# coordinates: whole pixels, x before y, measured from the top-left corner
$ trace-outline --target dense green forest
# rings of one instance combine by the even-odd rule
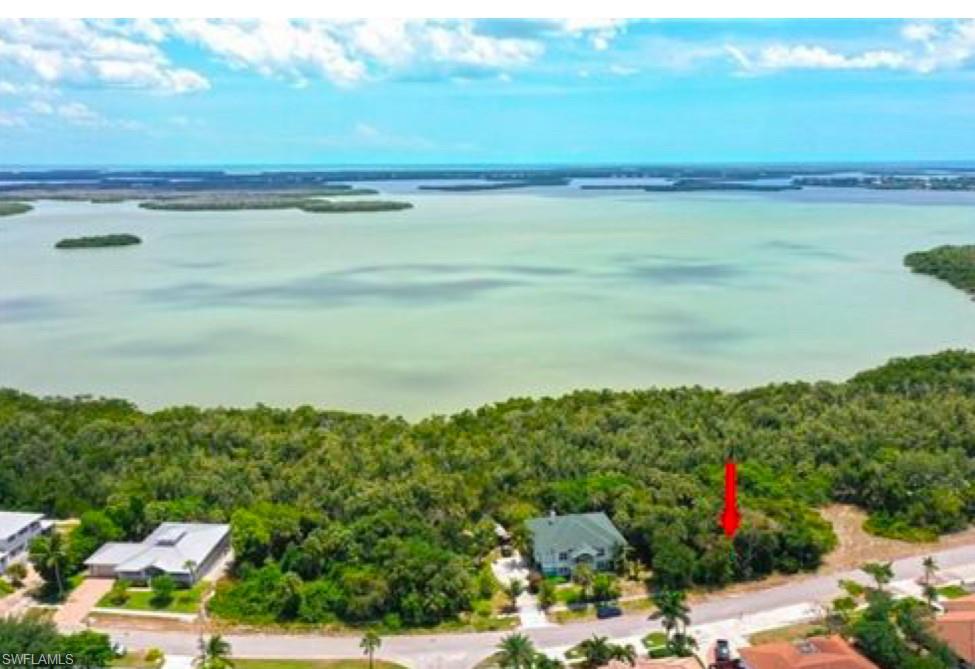
[[[141,243],[141,239],[135,235],[129,234],[107,234],[109,235],[87,236],[75,238],[66,238],[61,240],[55,244],[55,248],[62,249],[73,249],[96,248],[136,245]]]
[[[963,245],[959,246],[945,245],[927,251],[911,253],[905,257],[904,262],[912,271],[933,276],[971,294],[975,294],[975,245]]]
[[[385,620],[387,625],[426,625],[453,618],[491,593],[480,562],[493,544],[494,519],[521,533],[523,519],[549,511],[606,510],[663,587],[716,586],[769,573],[815,568],[836,539],[814,508],[830,501],[852,502],[869,510],[871,530],[893,536],[924,538],[965,528],[975,516],[975,353],[951,351],[931,356],[897,360],[841,383],[788,383],[735,392],[687,388],[627,392],[580,391],[555,399],[515,399],[448,417],[434,417],[412,424],[401,419],[316,410],[174,408],[147,414],[120,400],[37,398],[11,390],[0,392],[0,508],[41,510],[61,517],[88,512],[72,548],[78,558],[107,538],[141,537],[161,519],[231,520],[238,562],[235,579],[222,585],[210,607],[221,616],[254,621]],[[732,550],[718,528],[723,460],[733,451],[739,462],[743,521]]]

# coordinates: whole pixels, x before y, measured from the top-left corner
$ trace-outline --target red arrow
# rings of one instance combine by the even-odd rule
[[[724,509],[720,517],[720,523],[727,537],[732,538],[736,532],[740,524],[741,517],[737,503],[736,463],[730,459],[725,462],[725,504]]]

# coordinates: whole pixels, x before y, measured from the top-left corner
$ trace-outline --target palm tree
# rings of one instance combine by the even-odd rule
[[[633,646],[629,644],[623,645],[619,645],[611,644],[610,649],[612,659],[634,666],[637,655]]]
[[[369,661],[369,668],[372,669],[374,665],[373,660],[375,651],[380,648],[382,641],[379,635],[373,630],[367,630],[360,642],[360,648],[362,648],[364,654],[368,655]]]
[[[188,559],[183,563],[183,567],[187,570],[190,576],[191,583],[195,582],[196,578],[196,572],[197,564],[193,559]]]
[[[206,642],[201,636],[199,643],[200,654],[199,658],[200,664],[200,669],[232,669],[235,665],[229,658],[231,651],[231,645],[218,634],[210,637]]]
[[[524,591],[524,587],[522,583],[519,579],[511,579],[503,589],[510,602],[510,607],[514,610],[517,606],[517,599]]]
[[[52,575],[57,586],[59,600],[64,597],[64,586],[63,573],[68,560],[67,549],[61,533],[55,531],[48,537],[41,536],[34,540],[30,547],[30,554],[31,560],[38,572],[48,580],[47,576]]]
[[[608,641],[607,637],[601,637],[594,634],[591,638],[585,640],[578,644],[577,648],[584,658],[582,666],[588,669],[595,669],[608,663],[613,657],[613,647]]]
[[[922,565],[924,570],[924,584],[929,586],[932,582],[939,569],[939,566],[933,556],[928,556],[923,559]]]
[[[565,665],[561,660],[549,657],[542,653],[536,653],[531,664],[532,669],[564,669]]]
[[[573,570],[571,577],[573,582],[580,586],[582,593],[582,599],[587,599],[589,590],[594,578],[594,572],[591,566],[586,563],[578,563]]]
[[[533,642],[526,635],[518,633],[512,633],[502,639],[498,646],[499,651],[497,661],[500,669],[532,669],[536,654]]]
[[[679,590],[659,590],[653,594],[653,600],[661,615],[663,625],[669,639],[674,631],[679,634],[690,624],[689,609],[686,603],[686,592]]]
[[[926,582],[923,586],[923,595],[927,604],[930,609],[934,609],[934,604],[939,598],[940,593],[934,585]]]
[[[878,591],[883,592],[885,586],[891,582],[894,576],[891,562],[872,562],[862,565],[861,570],[872,577],[876,583]]]

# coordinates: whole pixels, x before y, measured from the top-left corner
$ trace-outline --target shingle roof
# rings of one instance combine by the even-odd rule
[[[112,565],[119,572],[142,572],[151,566],[169,573],[188,573],[186,563],[190,561],[200,566],[229,532],[229,526],[224,524],[163,523],[141,543],[108,543],[85,561],[85,565]]]
[[[543,547],[547,550],[564,551],[573,550],[585,545],[596,546],[611,544],[626,544],[625,540],[603,511],[591,513],[535,518],[526,521],[526,526],[532,534],[536,547]]]

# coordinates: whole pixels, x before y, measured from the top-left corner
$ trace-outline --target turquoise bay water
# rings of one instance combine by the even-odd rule
[[[288,211],[197,213],[151,212],[126,204],[41,203],[28,215],[0,219],[0,385],[43,394],[94,394],[126,397],[149,409],[172,404],[317,406],[420,416],[472,407],[516,395],[560,394],[581,387],[624,388],[700,384],[731,388],[791,379],[839,379],[889,358],[975,344],[975,306],[964,294],[934,280],[909,273],[901,264],[904,253],[944,243],[975,241],[975,196],[914,193],[825,192],[659,194],[548,189],[535,191],[454,194],[408,193],[416,207],[411,211],[371,214],[319,215]],[[140,247],[57,252],[52,245],[62,237],[128,231],[144,239]],[[384,185],[386,191],[408,191],[408,184]]]

